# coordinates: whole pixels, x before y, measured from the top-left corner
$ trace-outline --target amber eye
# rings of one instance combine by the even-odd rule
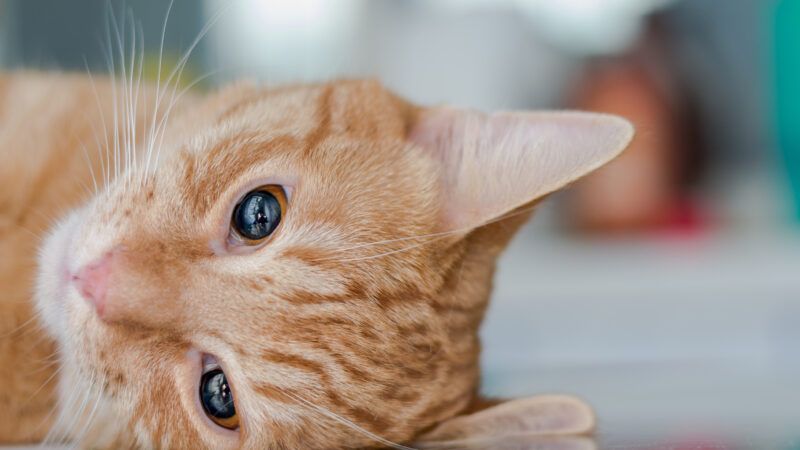
[[[229,429],[236,429],[239,425],[239,420],[235,408],[233,395],[223,370],[217,368],[207,372],[202,376],[200,386],[200,397],[202,405],[206,414],[213,422],[222,427]]]
[[[232,219],[232,227],[237,235],[252,243],[256,243],[265,239],[273,233],[280,223],[286,203],[283,189],[279,186],[266,186],[250,192],[239,202],[234,211]]]

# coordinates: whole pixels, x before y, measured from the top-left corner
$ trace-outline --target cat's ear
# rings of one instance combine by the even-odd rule
[[[544,395],[508,401],[468,415],[458,416],[442,423],[420,438],[418,444],[422,448],[439,446],[458,442],[465,448],[494,448],[501,443],[530,444],[531,448],[543,449],[552,448],[576,448],[581,449],[594,448],[594,442],[587,437],[595,430],[595,415],[588,405],[576,397],[557,395]],[[513,448],[529,448],[524,446]]]
[[[634,131],[629,121],[611,115],[576,112],[507,112],[488,114],[473,111],[444,108],[433,108],[420,111],[409,133],[409,139],[433,155],[441,164],[441,177],[445,203],[443,227],[449,230],[468,230],[482,225],[504,214],[558,189],[607,163],[624,150],[633,137]]]

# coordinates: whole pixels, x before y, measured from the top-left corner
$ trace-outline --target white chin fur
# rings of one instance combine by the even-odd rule
[[[95,389],[88,384],[85,376],[76,371],[79,361],[74,360],[79,352],[70,352],[71,337],[75,333],[69,329],[69,316],[76,314],[75,307],[81,303],[79,294],[69,278],[76,268],[78,250],[75,246],[77,235],[81,231],[86,208],[73,210],[51,230],[40,248],[34,299],[37,310],[46,330],[59,344],[61,368],[59,375],[59,403],[54,435],[70,439],[81,438],[73,445],[109,448],[120,431],[111,404]],[[73,418],[75,402],[87,404],[85,418]],[[85,422],[91,422],[91,428],[87,430]]]
[[[39,260],[34,298],[35,305],[44,324],[46,329],[54,339],[62,343],[65,339],[66,325],[65,309],[68,296],[77,294],[69,282],[69,277],[65,270],[72,270],[71,263],[69,259],[70,248],[75,232],[79,229],[80,215],[79,211],[73,211],[63,220],[54,227],[44,241],[39,251]]]

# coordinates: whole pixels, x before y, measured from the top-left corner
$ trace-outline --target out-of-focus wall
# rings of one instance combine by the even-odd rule
[[[563,34],[538,25],[536,19],[550,11],[552,7],[532,7],[550,2],[476,1],[452,2],[346,0],[335,4],[322,1],[307,0],[298,2],[270,1],[243,1],[231,6],[211,33],[210,46],[212,60],[235,73],[254,73],[265,79],[276,82],[300,79],[320,79],[335,76],[375,76],[413,100],[424,103],[446,102],[486,109],[546,107],[561,104],[565,87],[574,77],[578,62],[586,54],[565,44]],[[228,8],[228,2],[209,0],[205,3],[210,13]],[[603,42],[602,32],[595,41]]]
[[[0,0],[0,48],[4,48],[4,57],[0,61],[6,67],[20,67],[80,71],[85,71],[86,67],[102,72],[107,70],[107,51],[117,45],[115,30],[106,28],[112,23],[111,14],[115,15],[116,22],[122,26],[125,17],[124,41],[131,43],[130,19],[134,19],[138,41],[141,36],[149,52],[158,53],[163,21],[170,3],[158,0],[137,0],[133,1],[115,0],[104,1],[88,0]],[[206,20],[204,10],[198,2],[191,0],[173,0],[169,23],[165,35],[165,49],[169,55],[177,54],[194,40]],[[204,51],[200,50],[195,55],[195,64],[202,67],[206,64]]]

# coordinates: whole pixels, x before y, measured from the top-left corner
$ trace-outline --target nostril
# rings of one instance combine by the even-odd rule
[[[112,253],[108,253],[99,259],[81,268],[72,278],[81,295],[94,306],[98,314],[102,315],[104,309],[109,276],[111,271]]]

